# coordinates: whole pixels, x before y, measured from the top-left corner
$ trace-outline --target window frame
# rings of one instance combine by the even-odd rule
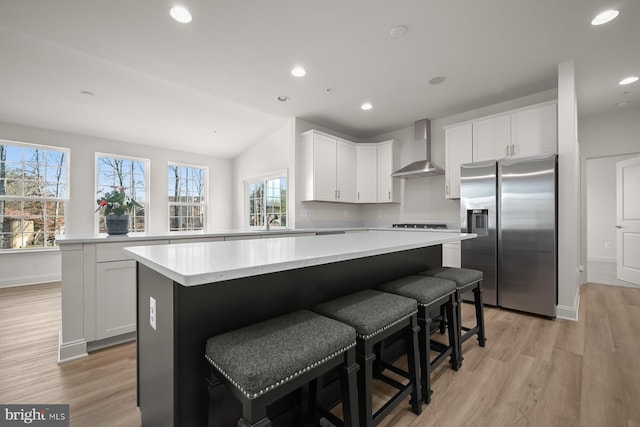
[[[25,197],[23,188],[23,194],[19,196],[5,195],[1,199],[7,201],[31,202],[36,201],[41,203],[54,202],[62,202],[63,210],[63,224],[61,228],[61,233],[56,233],[54,229],[52,233],[54,237],[52,245],[46,245],[35,247],[0,248],[0,253],[15,253],[20,252],[29,253],[43,251],[59,250],[55,237],[58,235],[64,235],[67,223],[67,216],[69,205],[71,190],[70,168],[71,158],[71,151],[68,147],[63,147],[41,144],[30,143],[5,139],[0,139],[0,145],[20,147],[22,150],[27,149],[62,152],[66,158],[65,162],[64,173],[66,177],[64,184],[66,188],[65,193],[66,197]],[[21,161],[23,168],[22,170],[24,182],[24,153],[23,151]],[[24,220],[24,205],[20,218]],[[47,217],[43,211],[43,219],[45,222]],[[42,233],[47,233],[45,229]]]
[[[99,186],[99,157],[105,157],[133,161],[143,162],[145,166],[144,176],[145,184],[144,188],[145,200],[140,200],[136,199],[136,201],[142,205],[144,210],[144,230],[137,231],[132,228],[131,232],[146,233],[149,231],[150,218],[151,214],[150,205],[151,184],[150,179],[150,159],[143,158],[132,156],[115,154],[100,152],[95,152],[94,171],[94,202],[99,198],[98,194]],[[94,231],[96,234],[100,234],[99,227],[101,214],[99,210],[96,210],[94,216]]]
[[[251,226],[250,223],[250,185],[255,182],[262,181],[265,183],[265,189],[266,187],[266,181],[285,178],[286,180],[286,193],[287,207],[284,214],[286,218],[286,226],[278,226],[275,228],[284,230],[289,229],[290,219],[289,209],[290,191],[289,192],[290,182],[288,174],[288,168],[253,176],[243,179],[243,189],[244,187],[242,228],[246,227],[253,230],[263,230],[266,225],[261,225]],[[264,205],[266,212],[266,202]]]
[[[204,188],[203,195],[204,203],[194,203],[170,202],[168,199],[170,196],[167,192],[167,230],[171,233],[171,206],[187,206],[189,207],[202,206],[203,210],[202,229],[194,230],[173,230],[176,231],[207,231],[208,227],[209,197],[209,167],[201,165],[197,165],[178,162],[167,162],[167,186],[168,186],[170,177],[169,174],[169,168],[172,166],[195,169],[200,169],[204,171]]]

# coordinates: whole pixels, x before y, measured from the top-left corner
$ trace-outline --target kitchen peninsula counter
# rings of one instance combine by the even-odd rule
[[[308,309],[321,302],[364,289],[374,288],[381,283],[442,265],[442,244],[473,238],[475,235],[456,232],[430,232],[374,229],[357,233],[253,240],[128,247],[123,251],[137,262],[137,314],[138,399],[143,425],[164,426],[207,426],[208,398],[206,379],[208,367],[204,357],[205,342],[208,337],[297,310]],[[240,413],[240,406],[225,392],[220,401],[221,426],[235,426]]]

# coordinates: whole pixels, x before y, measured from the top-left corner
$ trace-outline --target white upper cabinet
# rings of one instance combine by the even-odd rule
[[[471,122],[464,124],[445,128],[445,198],[460,198],[460,165],[466,163],[472,162],[473,136],[473,127]]]
[[[398,146],[394,140],[377,143],[358,144],[314,130],[310,130],[301,134],[299,162],[301,166],[300,173],[303,178],[303,194],[302,201],[322,201],[352,203],[381,203],[396,202],[400,192],[400,181],[391,177],[391,173],[397,168]]]
[[[377,169],[378,147],[374,144],[356,144],[357,164],[356,170],[357,176],[357,203],[377,203],[377,190],[378,168]]]
[[[513,112],[510,116],[511,126],[511,156],[515,156],[534,154],[557,151],[557,103],[552,102]]]
[[[313,130],[301,134],[301,161],[303,166],[304,182],[304,195],[303,200],[312,201],[355,202],[356,196],[356,149],[353,143]]]
[[[501,115],[480,120],[473,122],[473,161],[481,161],[501,158],[509,156],[509,150],[511,142],[511,120],[509,115]]]
[[[337,201],[344,202],[356,202],[356,149],[355,144],[336,140],[336,179]]]
[[[400,192],[400,179],[390,176],[398,167],[398,147],[397,142],[391,140],[377,144],[377,202],[381,203],[388,202],[399,202]]]

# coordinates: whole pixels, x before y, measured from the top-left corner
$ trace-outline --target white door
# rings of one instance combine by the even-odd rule
[[[473,150],[472,143],[473,132],[472,123],[466,124],[446,129],[445,132],[445,197],[459,199],[460,197],[460,165],[463,164],[473,162],[472,151]]]
[[[640,285],[640,199],[638,190],[640,186],[640,156],[617,163],[617,174],[616,178],[617,194],[617,273],[618,279]]]
[[[352,144],[338,140],[336,154],[336,180],[337,200],[351,203],[356,202],[356,190],[357,186],[356,167],[356,147]]]
[[[327,201],[335,201],[337,198],[336,175],[336,140],[320,134],[315,134],[313,147],[314,175],[314,200]]]
[[[509,149],[511,141],[511,119],[509,114],[479,120],[473,123],[473,162],[489,160],[497,160],[511,155]]]

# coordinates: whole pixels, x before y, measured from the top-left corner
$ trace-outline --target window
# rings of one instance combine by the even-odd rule
[[[246,185],[248,197],[248,223],[250,227],[261,228],[265,228],[265,220],[267,217],[271,228],[287,228],[287,180],[286,173],[274,176],[246,181]]]
[[[68,150],[0,140],[0,249],[37,248],[56,246],[55,236],[64,233],[65,215],[65,207],[68,200]]]
[[[136,208],[129,213],[131,222],[129,229],[134,232],[141,232],[146,231],[147,221],[146,212],[148,211],[147,188],[147,180],[148,160],[122,157],[100,154],[96,154],[96,161],[97,183],[97,195],[96,199],[101,195],[117,189],[124,189],[126,195],[136,201],[144,207]],[[97,230],[101,233],[105,232],[104,217],[101,210],[97,216]]]
[[[205,222],[206,198],[207,169],[202,167],[188,166],[170,163],[168,167],[168,192],[169,214],[169,231],[203,230]]]

